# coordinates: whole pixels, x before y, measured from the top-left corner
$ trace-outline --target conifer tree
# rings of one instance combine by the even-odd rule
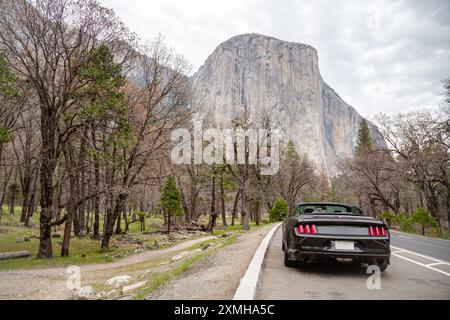
[[[168,218],[168,233],[170,233],[171,216],[179,216],[183,214],[183,211],[181,203],[181,194],[174,180],[173,176],[169,176],[163,188],[161,199],[161,205]]]
[[[365,120],[362,120],[359,129],[357,138],[356,153],[359,154],[365,153],[373,149],[373,143],[367,123]]]

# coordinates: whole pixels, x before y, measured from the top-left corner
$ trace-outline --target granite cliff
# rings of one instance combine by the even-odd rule
[[[232,121],[241,114],[245,106],[249,110],[252,122],[257,128],[263,114],[270,114],[271,120],[279,126],[287,138],[293,140],[299,154],[306,154],[320,166],[324,166],[330,176],[337,172],[336,161],[354,154],[357,134],[362,118],[354,108],[346,103],[337,93],[324,82],[319,71],[317,50],[308,45],[282,41],[278,39],[257,34],[246,34],[236,36],[220,44],[191,78],[195,97],[200,101],[204,113],[208,112],[216,125],[224,127],[230,126]],[[380,147],[384,144],[376,128],[369,123],[374,140]]]

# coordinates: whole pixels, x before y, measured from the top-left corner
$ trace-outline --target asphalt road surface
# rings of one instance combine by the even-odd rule
[[[441,239],[430,238],[391,231],[391,245],[412,251],[446,261],[450,263],[450,241]]]
[[[315,264],[297,268],[286,268],[283,263],[283,253],[281,249],[281,226],[275,234],[266,254],[260,286],[257,295],[257,299],[446,299],[450,299],[450,245],[449,241],[412,236],[398,233],[392,233],[391,258],[391,265],[377,279],[373,272],[367,273],[367,269],[355,264]],[[378,283],[380,289],[374,288]]]

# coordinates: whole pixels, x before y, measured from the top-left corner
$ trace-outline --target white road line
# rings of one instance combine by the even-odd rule
[[[416,264],[429,269],[440,273],[450,277],[450,273],[448,273],[442,270],[432,267],[435,265],[442,265],[440,264],[450,265],[450,263],[445,261],[440,260],[424,255],[404,249],[397,247],[391,245],[392,248],[401,250],[402,252],[409,253],[415,255],[432,260],[437,261],[437,263],[425,264],[406,257],[402,256],[398,254],[398,251],[392,252],[391,254],[397,257]]]
[[[420,254],[419,253],[408,250],[398,247],[391,245],[390,246],[390,247],[396,249],[396,250],[400,250],[407,253],[414,254],[414,255],[429,259],[438,262],[442,262],[442,263],[450,265],[450,262],[434,258],[426,255]]]
[[[435,263],[427,264],[427,266],[432,266],[445,264],[442,262],[438,262],[440,263]]]
[[[396,250],[398,251],[391,252],[391,254],[400,253],[405,251],[402,250]]]
[[[399,238],[411,239],[413,238],[409,236],[399,235],[398,235]]]

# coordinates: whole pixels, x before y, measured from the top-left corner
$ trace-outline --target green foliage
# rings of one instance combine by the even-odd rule
[[[272,222],[281,221],[283,218],[283,214],[287,214],[289,212],[289,208],[288,204],[286,200],[282,198],[277,198],[274,203],[269,213],[270,218],[270,222]]]
[[[412,217],[404,213],[397,214],[399,215],[394,216],[394,221],[393,219],[394,224],[398,225],[402,231],[411,233],[415,232],[414,228],[414,224],[412,220]]]
[[[164,211],[172,215],[178,216],[183,214],[183,210],[181,204],[181,194],[177,186],[173,176],[169,176],[163,188],[160,202],[162,207]]]
[[[12,141],[12,137],[7,128],[1,127],[0,128],[0,143],[7,143]]]
[[[435,227],[435,229],[438,225],[437,220],[433,217],[431,215],[426,209],[422,208],[417,208],[413,213],[411,219],[412,217],[412,222],[418,225],[422,228],[422,233],[424,234],[426,229],[430,227]]]
[[[393,224],[395,220],[395,214],[387,210],[388,211],[383,211],[380,216],[382,220],[383,220],[389,225],[387,226],[391,226],[392,222]]]
[[[365,120],[362,120],[358,133],[357,140],[356,150],[357,154],[359,154],[367,152],[373,149],[373,142],[370,133],[369,129]]]
[[[7,97],[12,97],[20,95],[16,88],[16,84],[18,80],[17,78],[11,70],[3,54],[0,53],[0,94],[1,94]]]
[[[334,176],[331,180],[331,187],[329,195],[330,197],[330,201],[333,202],[339,202],[339,188],[337,180]]]
[[[299,161],[300,159],[300,157],[295,148],[295,145],[293,141],[291,140],[289,140],[286,147],[286,157],[288,161]]]
[[[81,67],[77,75],[81,81],[86,82],[85,86],[75,94],[75,98],[82,102],[83,106],[80,112],[81,119],[87,123],[94,124],[101,124],[114,123],[113,131],[107,139],[107,145],[116,145],[122,148],[126,148],[135,144],[135,138],[134,131],[129,121],[129,116],[123,88],[127,79],[123,76],[121,66],[114,61],[114,56],[106,45],[102,45],[90,52],[90,57],[87,63]]]

